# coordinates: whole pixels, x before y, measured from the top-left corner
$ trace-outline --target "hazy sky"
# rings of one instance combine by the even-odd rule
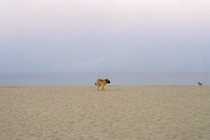
[[[210,72],[210,0],[0,0],[0,73],[44,73],[51,72],[55,73],[80,72],[177,72]]]

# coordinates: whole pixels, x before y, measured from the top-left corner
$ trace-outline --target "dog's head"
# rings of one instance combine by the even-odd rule
[[[110,84],[111,83],[109,79],[105,79],[106,83]]]

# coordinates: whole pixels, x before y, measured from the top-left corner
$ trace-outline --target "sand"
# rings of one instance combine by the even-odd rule
[[[0,88],[0,139],[3,140],[113,140],[189,140],[210,140],[210,86],[123,86],[106,86],[106,91],[97,91],[96,86],[79,86],[49,87],[45,86],[23,87],[1,87]]]

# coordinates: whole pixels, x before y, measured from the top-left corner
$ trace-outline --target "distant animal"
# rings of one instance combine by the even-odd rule
[[[111,83],[109,79],[97,79],[96,83],[94,84],[98,87],[98,91],[100,86],[103,88],[100,90],[104,90],[104,86],[107,84],[110,84]]]
[[[198,81],[198,85],[201,86],[204,84],[200,82],[199,83]]]

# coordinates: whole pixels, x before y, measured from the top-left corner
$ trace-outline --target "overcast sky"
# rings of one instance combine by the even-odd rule
[[[210,72],[210,0],[0,0],[0,73],[49,73],[88,72],[186,72]]]

